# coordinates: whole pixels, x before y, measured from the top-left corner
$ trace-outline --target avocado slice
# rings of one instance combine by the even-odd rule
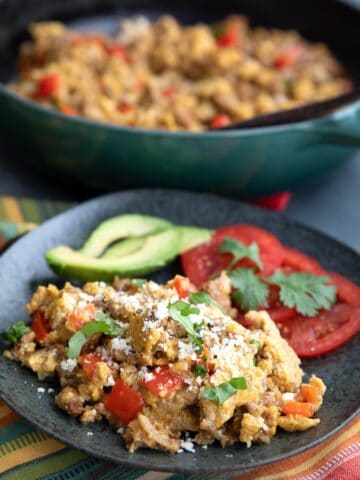
[[[212,231],[207,229],[195,227],[187,226],[179,226],[178,229],[181,235],[180,244],[180,248],[179,252],[182,253],[186,251],[210,240],[211,239]]]
[[[117,242],[112,246],[107,249],[106,251],[100,258],[106,259],[107,258],[119,258],[133,253],[139,250],[142,246],[145,240],[149,236],[144,236],[142,237],[133,237]]]
[[[79,251],[83,254],[89,257],[97,257],[101,255],[111,243],[122,238],[142,236],[169,228],[173,225],[165,219],[152,216],[137,214],[125,214],[119,216],[113,217],[101,223],[90,235],[82,247]]]
[[[187,250],[207,241],[210,240],[212,231],[207,229],[193,227],[181,226],[176,228],[179,234],[180,240],[178,253],[182,253]],[[101,257],[105,259],[114,258],[119,258],[134,252],[140,249],[145,239],[153,234],[148,235],[143,237],[135,237],[123,240],[116,243],[107,250]]]
[[[66,246],[60,246],[50,250],[45,254],[45,258],[48,264],[57,274],[71,278],[86,281],[111,281],[116,275],[129,277],[145,275],[161,268],[171,261],[178,253],[179,249],[180,237],[176,228],[171,228],[145,238],[141,247],[136,252],[117,259],[113,258],[104,259],[102,258],[90,258],[80,251],[76,251]]]

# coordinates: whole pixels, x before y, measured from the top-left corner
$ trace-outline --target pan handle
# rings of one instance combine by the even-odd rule
[[[335,112],[329,116],[322,118],[317,121],[310,122],[305,128],[317,137],[318,135],[323,142],[324,140],[331,145],[339,146],[343,146],[351,148],[360,148],[360,100]]]

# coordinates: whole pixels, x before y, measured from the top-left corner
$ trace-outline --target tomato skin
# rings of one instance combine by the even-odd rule
[[[142,396],[137,391],[120,379],[118,379],[110,392],[106,397],[104,402],[105,408],[118,418],[126,425],[136,418],[144,406],[144,402]]]
[[[177,390],[181,389],[184,383],[184,378],[182,375],[175,373],[170,370],[168,365],[162,365],[155,368],[152,372],[154,378],[148,381],[143,380],[138,383],[152,393],[158,395],[162,393],[167,394]]]
[[[281,412],[285,415],[297,414],[300,415],[307,417],[312,417],[315,412],[315,407],[312,403],[301,402],[293,400],[287,400],[289,401],[285,401],[281,408]]]
[[[281,307],[267,309],[267,311],[271,318],[275,323],[280,323],[287,320],[299,315],[295,308],[291,308],[284,306],[279,306]]]
[[[59,75],[54,73],[55,74],[48,74],[43,76],[39,81],[37,87],[37,94],[36,92],[37,97],[42,98],[49,98],[55,94],[59,88],[60,86],[60,79]]]
[[[318,261],[311,257],[293,248],[288,247],[284,247],[284,252],[283,265],[286,267],[291,267],[294,271],[298,271],[311,273],[315,275],[320,275],[325,274],[325,270],[321,266]]]
[[[277,69],[282,70],[293,66],[302,56],[304,52],[303,46],[297,45],[290,46],[277,56],[274,61],[274,65]]]
[[[224,48],[236,46],[238,42],[239,36],[239,31],[238,27],[230,26],[219,36],[217,37],[216,42],[219,47]]]
[[[188,291],[187,284],[189,283],[188,279],[185,278],[179,275],[176,275],[174,280],[173,282],[173,286],[177,292],[180,299],[182,299],[187,298],[189,294],[189,289]]]
[[[350,305],[343,303],[338,303],[329,310],[324,310],[314,317],[306,317],[299,315],[288,320],[279,322],[280,332],[299,356],[305,358],[309,358],[325,354],[341,346],[360,331],[360,307]]]
[[[302,401],[311,403],[315,405],[317,405],[319,401],[319,396],[318,392],[314,386],[312,385],[306,384],[302,384],[300,390],[300,396],[302,400]]]
[[[218,251],[219,246],[228,236],[237,240],[248,246],[254,241],[258,244],[260,252],[260,256],[263,266],[262,275],[267,276],[272,274],[281,265],[283,258],[283,247],[277,238],[265,230],[251,225],[241,224],[222,227],[217,229],[213,234],[212,239],[208,242],[189,250],[181,255],[181,261],[183,269],[186,275],[197,288],[200,288],[203,283],[208,280],[211,275],[227,268],[232,258],[232,254],[223,254]],[[241,267],[250,267],[257,268],[255,264],[249,259],[243,259],[235,264],[234,268]]]
[[[337,295],[339,300],[351,305],[360,306],[360,287],[341,275],[337,273],[333,272],[327,272],[326,275],[330,278],[331,282],[335,287],[337,291]]]
[[[90,379],[94,378],[94,376],[96,372],[96,365],[99,361],[100,362],[104,360],[98,355],[94,353],[90,353],[88,354],[82,355],[79,359],[79,361],[86,376]]]
[[[266,208],[280,212],[286,209],[291,199],[292,194],[289,192],[284,192],[275,194],[252,201],[253,204]]]
[[[47,320],[46,320],[43,312],[39,310],[34,313],[32,322],[31,327],[35,334],[37,342],[41,342],[45,340],[50,330],[49,327]]]
[[[229,116],[225,114],[218,114],[214,116],[211,122],[211,128],[219,128],[227,126],[231,123],[231,120]]]

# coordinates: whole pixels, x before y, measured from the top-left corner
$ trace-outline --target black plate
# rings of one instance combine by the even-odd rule
[[[360,368],[359,364],[360,342],[358,336],[338,350],[324,357],[304,362],[303,367],[307,373],[315,373],[324,379],[328,387],[325,402],[319,413],[322,422],[318,427],[302,433],[279,432],[269,445],[259,445],[248,449],[240,444],[225,449],[216,444],[207,449],[197,448],[195,454],[186,453],[176,455],[142,449],[133,454],[128,453],[121,442],[120,436],[114,433],[105,422],[87,426],[83,426],[56,408],[50,395],[43,395],[40,400],[36,387],[44,386],[44,382],[39,382],[30,371],[1,357],[0,362],[0,395],[13,409],[40,429],[69,445],[101,458],[126,465],[154,470],[176,471],[189,473],[200,472],[243,471],[293,455],[313,446],[326,439],[352,418],[359,409],[360,387]],[[54,218],[20,240],[4,254],[0,261],[0,330],[4,329],[17,320],[27,318],[23,307],[38,284],[50,282],[61,283],[47,267],[42,255],[46,250],[61,243],[78,247],[94,227],[105,218],[125,212],[137,212],[158,215],[178,223],[214,228],[223,225],[237,223],[252,223],[269,229],[286,244],[298,248],[319,259],[326,268],[338,271],[360,284],[360,256],[349,248],[322,234],[277,215],[248,205],[214,196],[162,190],[139,190],[107,195],[86,203]],[[153,276],[162,282],[179,270],[179,264],[175,264]],[[93,432],[92,436],[86,435],[89,431]]]

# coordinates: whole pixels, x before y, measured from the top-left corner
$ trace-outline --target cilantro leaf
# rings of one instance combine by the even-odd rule
[[[207,369],[205,365],[202,365],[198,363],[195,363],[194,367],[193,365],[193,371],[196,376],[200,376],[201,377],[205,376],[207,373]]]
[[[79,356],[81,352],[82,347],[90,337],[96,333],[102,333],[108,335],[114,336],[122,334],[125,330],[117,324],[115,320],[110,317],[103,312],[99,312],[96,317],[96,320],[87,323],[70,338],[68,344],[68,348],[67,352],[68,358],[75,358]]]
[[[223,253],[230,253],[234,256],[232,260],[228,267],[229,271],[235,263],[244,258],[248,258],[254,262],[258,267],[261,270],[263,267],[262,263],[260,259],[259,250],[258,246],[256,242],[252,242],[249,246],[244,245],[243,243],[228,236],[218,247],[219,251]]]
[[[213,305],[217,307],[222,313],[226,314],[226,313],[225,309],[216,302],[207,292],[203,291],[199,291],[195,293],[194,293],[189,296],[189,299],[192,304],[200,304]]]
[[[197,308],[192,306],[188,303],[184,301],[176,301],[173,303],[168,305],[169,315],[182,326],[185,330],[197,348],[201,349],[203,343],[201,338],[198,334],[198,329],[188,317],[189,315],[194,314],[199,314],[200,310]]]
[[[239,307],[244,311],[248,311],[254,309],[256,309],[265,303],[269,293],[269,289],[267,285],[259,279],[251,269],[239,268],[231,272],[229,276],[232,286],[237,290],[232,294],[233,298]]]
[[[15,345],[24,334],[30,331],[30,328],[22,321],[18,321],[1,334],[2,338],[8,341],[13,343]]]
[[[267,281],[280,287],[280,299],[284,305],[290,308],[295,308],[300,313],[306,316],[315,316],[320,309],[330,309],[336,300],[336,289],[331,285],[327,285],[329,278],[325,276],[316,276],[309,273],[299,272],[286,275],[277,270]]]
[[[213,388],[205,388],[203,394],[203,398],[208,399],[206,400],[214,401],[220,405],[222,405],[226,400],[232,396],[238,391],[247,389],[247,383],[245,377],[236,377]]]

